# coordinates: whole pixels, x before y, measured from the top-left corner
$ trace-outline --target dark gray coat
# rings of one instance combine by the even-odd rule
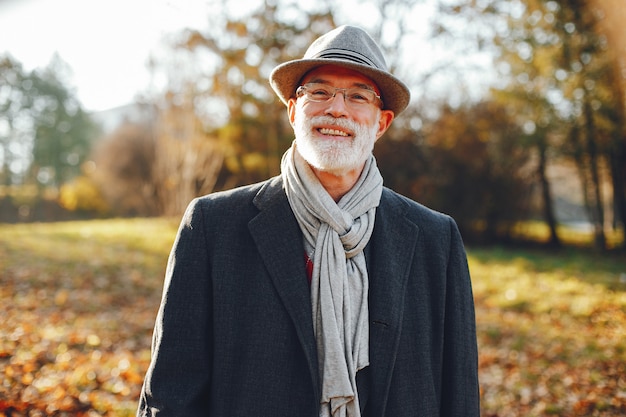
[[[306,277],[302,236],[283,189],[281,179],[277,177],[262,183],[195,199],[189,207],[182,222],[168,263],[163,298],[155,326],[152,363],[146,377],[138,412],[139,416],[283,417],[318,417],[320,387],[308,281]],[[455,222],[449,217],[430,210],[385,188],[376,215],[375,228],[366,252],[369,271],[370,366],[357,375],[363,416],[412,417],[474,417],[479,415],[479,398],[477,374],[477,351],[473,299],[464,248]]]

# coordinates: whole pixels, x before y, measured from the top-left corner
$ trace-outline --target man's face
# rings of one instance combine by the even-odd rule
[[[380,110],[378,102],[370,104],[354,104],[344,96],[345,92],[341,91],[327,101],[319,102],[308,100],[306,96],[291,99],[288,104],[289,117],[295,133],[297,150],[310,165],[319,170],[341,176],[353,170],[360,170],[371,153],[375,142],[387,129],[393,119],[393,112],[389,110]],[[337,88],[367,87],[380,94],[374,82],[358,72],[341,67],[328,65],[317,68],[307,74],[300,84],[318,83]]]

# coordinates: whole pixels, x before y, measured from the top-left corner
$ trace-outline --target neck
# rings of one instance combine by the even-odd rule
[[[335,172],[322,171],[311,166],[311,168],[321,184],[333,199],[335,202],[339,202],[340,199],[351,190],[358,180],[362,172],[363,166],[346,172],[337,173]]]

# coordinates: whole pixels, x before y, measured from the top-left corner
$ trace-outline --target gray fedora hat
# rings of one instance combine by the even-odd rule
[[[356,70],[374,81],[380,90],[383,103],[383,108],[391,110],[397,115],[407,107],[410,99],[410,92],[406,85],[389,72],[382,52],[374,40],[363,29],[353,26],[341,26],[316,39],[307,50],[302,59],[289,61],[275,67],[270,76],[270,84],[283,103],[287,104],[288,100],[295,96],[295,92],[305,74],[316,67],[329,64],[337,65]]]

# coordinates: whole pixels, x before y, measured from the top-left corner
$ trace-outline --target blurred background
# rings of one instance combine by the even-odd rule
[[[626,8],[623,0],[242,0],[93,0],[0,0],[0,316],[0,416],[132,415],[148,361],[151,332],[160,297],[164,265],[182,212],[193,197],[258,181],[279,174],[279,160],[294,138],[285,110],[266,81],[276,64],[301,57],[312,40],[340,24],[360,25],[381,42],[391,70],[411,88],[412,100],[374,150],[386,186],[457,219],[467,245],[477,307],[483,413],[485,417],[530,416],[626,416],[626,79]]]
[[[3,0],[0,4],[1,67],[0,114],[0,218],[6,222],[65,219],[78,217],[179,215],[191,197],[260,180],[279,172],[279,159],[293,138],[284,108],[274,96],[266,79],[276,64],[301,56],[311,40],[339,24],[356,24],[365,28],[384,45],[391,69],[412,88],[412,103],[377,147],[376,155],[387,185],[434,208],[454,215],[469,241],[491,241],[511,238],[521,221],[538,220],[548,226],[550,244],[559,245],[558,225],[563,224],[592,231],[598,248],[614,247],[607,235],[622,229],[626,216],[625,187],[625,33],[620,24],[625,13],[617,0],[557,1],[526,0],[512,1],[393,0],[361,2],[245,1],[168,1],[106,2]]]

